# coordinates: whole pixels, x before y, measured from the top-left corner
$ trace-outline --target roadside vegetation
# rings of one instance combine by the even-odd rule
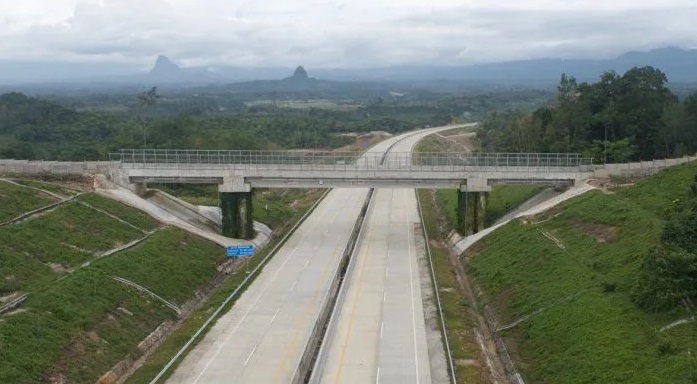
[[[32,211],[59,201],[56,197],[50,195],[39,191],[32,191],[22,187],[10,183],[6,181],[0,180],[0,223],[13,219],[26,212]]]
[[[495,185],[487,196],[487,204],[484,216],[484,227],[488,227],[492,225],[499,219],[518,206],[533,197],[545,188],[538,185]],[[451,228],[456,228],[457,224],[457,190],[437,190],[436,195],[446,215]]]
[[[668,87],[666,75],[655,67],[631,68],[621,75],[613,71],[602,73],[598,82],[584,82],[579,84],[573,76],[562,74],[556,98],[550,103],[531,112],[515,111],[494,114],[483,121],[477,135],[484,151],[519,152],[581,153],[586,157],[592,157],[595,163],[611,163],[668,158],[694,154],[697,150],[697,91],[680,100]]]
[[[0,227],[0,307],[14,299],[27,295],[21,304],[0,313],[0,383],[63,382],[92,383],[124,358],[135,360],[144,353],[137,345],[163,322],[182,323],[177,331],[152,355],[152,359],[131,382],[142,383],[141,377],[149,375],[160,360],[170,358],[171,348],[178,348],[182,339],[188,338],[204,319],[245,276],[245,263],[239,260],[230,276],[223,275],[219,267],[228,260],[219,246],[173,227],[163,227],[154,219],[132,208],[93,193],[85,193],[71,201],[15,224]],[[278,226],[274,242],[317,200],[323,191],[288,190],[270,193],[260,193],[255,201],[270,222]],[[13,203],[12,210],[6,205],[0,205],[11,218],[23,213],[19,208],[31,210],[59,200],[32,187],[68,196],[77,192],[58,184],[18,178],[18,185],[0,181],[0,198]],[[186,320],[181,320],[176,312],[151,296],[114,279],[116,276],[143,286],[179,308],[197,294],[208,294],[214,281],[222,284],[205,304]],[[105,252],[141,238],[141,244],[102,258]],[[249,261],[249,268],[256,267],[269,247]]]
[[[438,202],[433,191],[429,190],[417,190],[418,198],[421,205],[424,222],[424,228],[429,237],[434,271],[437,279],[440,298],[456,372],[457,383],[489,383],[488,374],[486,364],[481,358],[480,350],[475,332],[476,324],[474,318],[476,312],[468,304],[464,287],[458,280],[458,273],[456,265],[451,261],[447,244],[444,240],[452,227],[448,223],[441,206]]]
[[[482,292],[478,297],[480,307],[492,309],[503,337],[526,382],[573,383],[697,383],[697,363],[694,352],[697,341],[697,329],[693,320],[694,280],[693,265],[681,263],[692,259],[663,254],[654,247],[677,243],[665,233],[677,222],[690,225],[683,215],[689,215],[686,201],[697,170],[696,165],[674,167],[629,187],[592,191],[536,217],[512,222],[491,234],[464,254],[462,260]],[[665,292],[679,292],[660,306],[639,305],[647,301],[637,300],[637,291],[649,296],[652,304],[666,297]],[[693,225],[669,233],[695,233]],[[687,256],[695,241],[690,240],[680,255]],[[688,291],[679,291],[687,280],[693,283]],[[640,290],[656,282],[655,289]]]

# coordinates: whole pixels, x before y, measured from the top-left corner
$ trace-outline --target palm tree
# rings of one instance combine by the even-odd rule
[[[145,116],[148,109],[153,106],[160,97],[158,93],[157,87],[154,86],[149,90],[143,93],[138,96],[138,103],[140,107],[139,116],[143,132],[143,148],[146,148],[147,144],[147,125],[145,121]]]

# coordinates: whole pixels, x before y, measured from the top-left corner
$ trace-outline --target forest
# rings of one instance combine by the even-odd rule
[[[552,95],[549,91],[528,89],[466,94],[442,94],[421,90],[414,90],[404,94],[374,93],[369,92],[348,94],[352,99],[311,99],[315,94],[273,92],[249,94],[232,93],[215,88],[160,91],[155,87],[143,93],[69,94],[34,97],[14,92],[0,95],[0,158],[58,160],[105,160],[108,154],[122,148],[261,149],[316,148],[322,149],[338,148],[351,143],[353,139],[338,134],[347,132],[362,133],[379,130],[394,133],[428,125],[435,126],[455,121],[469,121],[483,117],[492,112],[516,108],[528,109],[548,99]]]
[[[603,73],[596,83],[583,82],[579,84],[573,76],[563,74],[557,89],[556,97],[548,104],[529,112],[515,112],[495,113],[484,120],[478,135],[484,151],[535,152],[567,152],[580,153],[593,158],[596,163],[659,159],[683,156],[697,152],[697,92],[693,92],[681,100],[669,89],[667,76],[655,67],[635,67],[620,75],[613,71]]]

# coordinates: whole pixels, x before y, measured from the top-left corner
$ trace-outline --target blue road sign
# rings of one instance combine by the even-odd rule
[[[227,257],[231,257],[250,256],[254,254],[254,245],[231,245],[227,247]]]

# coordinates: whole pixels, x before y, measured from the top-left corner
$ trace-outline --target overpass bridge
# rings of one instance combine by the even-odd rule
[[[257,188],[425,188],[458,189],[463,192],[487,192],[494,183],[543,183],[548,184],[573,183],[591,176],[593,172],[592,160],[576,154],[500,153],[428,153],[390,152],[386,155],[371,153],[347,152],[246,151],[153,150],[122,150],[111,155],[110,173],[114,181],[124,185],[144,185],[148,183],[194,183],[217,184],[221,193],[242,193]]]

